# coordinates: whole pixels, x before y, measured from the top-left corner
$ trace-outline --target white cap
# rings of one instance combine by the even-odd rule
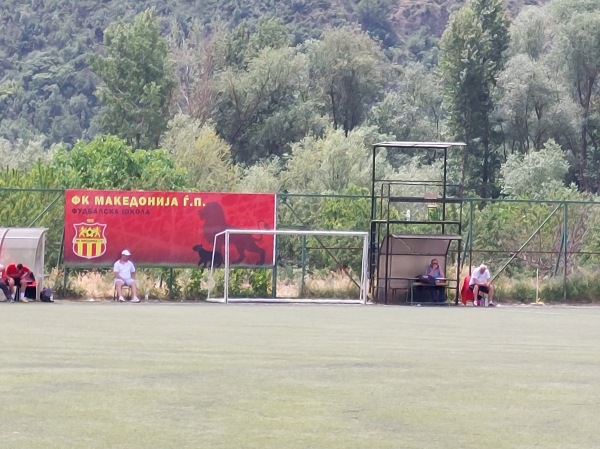
[[[125,256],[131,256],[131,253],[126,249],[124,249],[121,254]]]
[[[0,264],[0,272],[2,269],[3,271],[5,267],[4,266],[4,265]]]

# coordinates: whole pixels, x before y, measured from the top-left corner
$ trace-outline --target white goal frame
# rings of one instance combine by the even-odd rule
[[[263,229],[259,230],[233,229],[227,229],[214,235],[213,250],[211,265],[210,278],[212,283],[214,268],[214,259],[217,240],[220,236],[224,235],[225,240],[224,253],[224,302],[229,303],[229,282],[230,260],[229,252],[230,248],[230,236],[239,234],[246,235],[281,235],[304,236],[336,236],[361,237],[363,240],[360,281],[359,290],[360,290],[359,299],[360,303],[367,304],[368,272],[368,255],[369,233],[361,231],[329,231],[307,230],[267,230]],[[276,264],[275,255],[271,269]],[[210,290],[215,287],[211,286],[208,292],[210,298]]]

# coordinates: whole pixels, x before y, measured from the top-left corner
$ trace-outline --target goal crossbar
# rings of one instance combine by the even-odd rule
[[[363,239],[359,292],[359,301],[365,305],[367,301],[368,271],[368,247],[369,233],[362,231],[347,231],[291,230],[277,230],[257,229],[253,230],[239,229],[227,229],[214,235],[214,239],[211,266],[211,280],[214,272],[214,264],[215,250],[218,238],[224,236],[225,241],[224,252],[224,297],[225,303],[229,303],[229,281],[230,259],[229,248],[230,250],[230,236],[238,234],[252,235],[256,234],[263,235],[268,235],[315,236],[335,236],[358,237]]]

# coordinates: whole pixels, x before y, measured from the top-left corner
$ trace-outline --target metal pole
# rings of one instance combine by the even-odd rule
[[[60,245],[58,258],[57,263],[57,269],[59,268],[61,261],[63,258],[63,254],[65,235],[64,228],[63,226],[63,231]]]
[[[385,266],[385,282],[384,284],[385,288],[384,295],[386,305],[388,302],[389,276],[389,268],[390,260],[389,262],[390,242],[390,237],[389,239],[390,231],[390,220],[389,222],[390,206],[391,186],[392,185],[388,184],[387,197],[387,204],[386,227],[386,233],[384,237],[386,243]]]
[[[444,160],[443,183],[443,193],[442,214],[442,221],[446,221],[446,207],[447,185],[447,163],[448,149],[444,147]],[[442,234],[446,233],[445,232],[445,224],[442,224]]]
[[[377,211],[377,202],[375,194],[376,166],[376,159],[377,147],[373,145],[372,158],[372,168],[371,191],[371,219],[370,228],[371,238],[371,242],[375,242],[377,230],[374,221],[376,219]],[[376,248],[369,248],[369,268],[370,276],[373,276],[375,269],[375,260]]]
[[[274,264],[272,268],[272,298],[276,298],[277,294],[277,289],[278,269],[277,264],[278,256],[277,258],[278,252],[278,239],[276,234],[274,237],[274,252],[275,250]]]
[[[470,210],[468,238],[469,252],[469,275],[471,275],[472,261],[473,236],[473,222],[474,218],[473,207],[473,201],[469,199],[470,209]]]
[[[229,245],[229,233],[227,230],[225,233],[225,262],[224,285],[224,298],[226,305],[228,302],[229,280],[229,265],[230,261],[229,250],[230,250]]]
[[[568,254],[568,229],[567,225],[568,215],[568,205],[565,201],[564,205],[563,216],[563,235],[564,253],[563,257],[564,265],[563,290],[563,300],[566,301],[567,299],[567,270],[568,258],[567,260]]]
[[[365,306],[367,303],[367,286],[368,278],[367,276],[368,262],[369,239],[366,235],[363,239],[362,264],[361,275],[361,279],[360,286],[361,284],[360,293],[360,298]]]
[[[301,297],[304,297],[305,287],[306,265],[306,248],[307,240],[306,235],[302,235],[302,247],[301,256],[302,270],[302,274],[300,292]]]

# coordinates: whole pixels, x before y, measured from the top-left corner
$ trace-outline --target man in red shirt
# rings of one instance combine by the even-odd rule
[[[14,288],[17,283],[20,285],[19,301],[24,302],[28,302],[24,295],[28,284],[34,281],[33,273],[31,271],[28,267],[20,263],[19,264],[11,263],[6,268],[4,272],[5,280],[9,287],[10,288],[11,296],[14,300]]]

